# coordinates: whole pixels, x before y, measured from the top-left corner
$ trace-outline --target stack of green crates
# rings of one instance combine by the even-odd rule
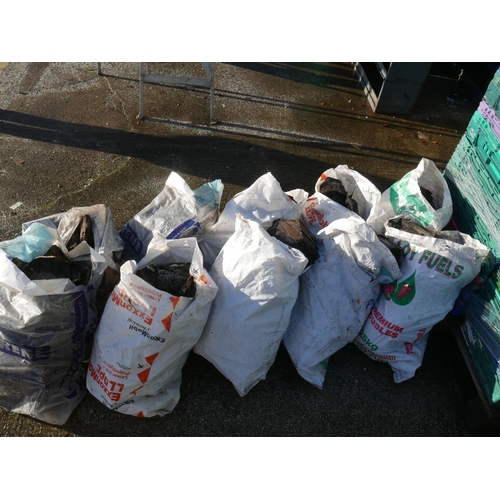
[[[476,238],[488,247],[500,263],[500,68],[492,80],[478,109],[472,117],[465,133],[449,161],[444,173],[449,186],[454,206],[453,218],[459,230]],[[472,291],[472,286],[462,292],[459,302],[460,308],[465,317],[465,321],[462,327],[462,334],[470,352],[490,404],[500,406],[500,272],[498,269],[479,291]]]
[[[488,104],[497,114],[500,113],[500,71],[497,71],[494,76],[486,92],[484,99]]]

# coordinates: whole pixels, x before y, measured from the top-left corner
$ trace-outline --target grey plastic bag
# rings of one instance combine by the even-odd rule
[[[16,265],[4,250],[0,250],[0,406],[10,411],[25,414],[54,425],[63,425],[85,395],[85,370],[83,364],[87,337],[94,332],[97,322],[95,295],[107,265],[105,259],[85,243],[81,243],[78,247],[65,255],[72,261],[91,259],[90,280],[84,285],[75,286],[69,279],[30,280]]]

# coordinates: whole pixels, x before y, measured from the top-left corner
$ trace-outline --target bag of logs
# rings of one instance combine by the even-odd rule
[[[85,395],[85,369],[84,364],[87,342],[97,326],[96,293],[107,265],[106,260],[83,240],[69,252],[61,240],[56,230],[38,223],[32,223],[21,236],[0,245],[0,406],[14,412],[22,413],[54,425],[63,425]]]
[[[451,219],[453,208],[451,196],[447,182],[432,160],[422,158],[418,166],[382,193],[379,203],[375,205],[367,221],[377,233],[383,234],[386,222],[391,218],[404,215],[412,219],[421,226],[435,231],[444,229]]]
[[[321,174],[316,183],[315,188],[315,193],[321,193],[357,214],[365,220],[369,217],[374,206],[379,203],[381,194],[379,189],[370,181],[354,169],[349,168],[347,165],[341,165],[327,170]]]
[[[358,334],[380,292],[380,285],[390,283],[402,276],[397,261],[389,249],[379,239],[371,227],[359,216],[320,193],[316,193],[304,203],[303,219],[318,241],[319,257],[311,266],[309,270],[300,276],[300,289],[283,342],[299,374],[306,380],[317,387],[322,389],[329,360],[333,354],[352,341]]]
[[[210,271],[211,276],[219,289],[201,338],[193,350],[214,365],[233,385],[240,396],[245,396],[258,382],[265,380],[267,372],[274,362],[299,291],[299,277],[318,256],[315,239],[300,221],[284,220],[282,224],[278,221],[268,231],[257,222],[237,217],[234,231],[219,253]]]
[[[144,258],[138,262],[130,260],[120,267],[120,281],[111,293],[96,332],[87,375],[87,387],[90,393],[108,408],[118,412],[139,417],[163,416],[173,411],[179,400],[183,366],[192,348],[200,338],[214,298],[218,288],[203,267],[203,259],[195,237],[167,240],[161,234],[154,234]]]
[[[161,234],[164,238],[169,240],[190,237],[195,237],[200,241],[203,237],[206,229],[216,222],[219,216],[219,209],[223,188],[223,183],[219,180],[206,183],[193,191],[182,177],[173,171],[167,179],[161,192],[145,207],[128,221],[119,232],[124,242],[124,255],[126,259],[139,260],[145,256],[149,244],[153,237],[153,233]]]
[[[209,270],[224,245],[234,232],[237,216],[242,217],[246,220],[258,222],[263,228],[268,229],[276,219],[290,220],[299,219],[301,210],[299,204],[283,191],[280,184],[270,172],[259,178],[245,190],[237,194],[230,200],[226,204],[216,223],[208,228],[203,239],[200,243],[200,247],[203,253],[206,266]]]
[[[108,266],[105,271],[99,288],[97,292],[97,299],[98,315],[102,314],[106,302],[112,290],[119,280],[119,263],[122,258],[124,244],[114,225],[110,208],[102,204],[98,204],[87,207],[74,207],[66,212],[56,214],[22,224],[23,233],[35,222],[57,230],[61,241],[70,252],[83,241],[105,258]]]
[[[434,231],[421,227],[412,219],[402,216],[388,221],[386,225],[385,236],[401,249],[401,277],[389,284],[385,284],[362,329],[353,343],[374,360],[386,362],[391,366],[395,383],[400,383],[413,377],[417,369],[421,366],[430,330],[452,310],[462,288],[474,280],[481,270],[481,264],[490,251],[483,244],[468,235],[455,231]]]

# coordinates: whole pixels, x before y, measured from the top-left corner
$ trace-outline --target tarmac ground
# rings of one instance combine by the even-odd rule
[[[9,63],[0,67],[0,242],[20,235],[22,223],[77,207],[102,203],[110,207],[117,230],[159,193],[171,171],[179,173],[193,189],[216,178],[224,182],[223,204],[267,172],[271,172],[285,191],[301,188],[311,193],[320,174],[343,163],[362,173],[382,191],[418,165],[422,156],[431,159],[443,171],[478,104],[458,80],[433,66],[410,115],[374,115],[349,63],[215,63],[215,124],[209,124],[209,98],[207,90],[159,85],[146,85],[144,119],[136,119],[139,103],[139,63],[102,63],[102,75],[97,74],[96,62],[67,63]],[[0,410],[0,436],[179,436],[469,436],[471,432],[445,362],[446,351],[438,347],[437,332],[431,331],[424,359],[414,378],[395,385],[390,366],[370,360],[351,343],[336,353],[330,361],[323,390],[315,388],[300,377],[282,347],[266,378],[241,398],[228,380],[203,358],[191,352],[182,373],[181,400],[168,416],[142,419],[110,411],[88,393],[64,426],[56,426],[16,413]],[[151,63],[151,70],[160,74],[203,76],[202,66],[196,63]]]

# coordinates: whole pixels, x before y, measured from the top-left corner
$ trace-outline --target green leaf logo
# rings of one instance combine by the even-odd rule
[[[401,306],[407,305],[412,301],[414,297],[416,292],[415,277],[416,271],[406,279],[398,283],[397,280],[390,284],[384,285],[383,289],[384,295],[386,300],[393,300],[397,304]]]

